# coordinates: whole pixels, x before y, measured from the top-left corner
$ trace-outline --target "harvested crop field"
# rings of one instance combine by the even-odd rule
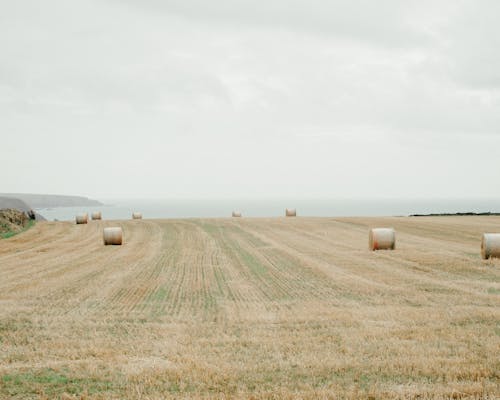
[[[500,398],[500,259],[482,260],[479,253],[482,232],[500,232],[500,217],[358,218],[281,218],[267,219],[218,219],[91,221],[86,225],[58,222],[40,222],[26,232],[0,242],[0,399],[71,399],[252,398],[256,399],[319,398]],[[396,228],[396,251],[368,251],[368,228],[389,226]],[[124,234],[123,246],[103,246],[102,229],[106,226],[122,226]]]

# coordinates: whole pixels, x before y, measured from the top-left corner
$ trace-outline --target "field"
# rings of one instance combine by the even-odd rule
[[[500,260],[480,260],[480,233],[500,231],[500,217],[362,218],[301,218],[104,221],[82,225],[60,222],[41,222],[22,234],[0,241],[0,399],[152,399],[175,398],[331,399],[430,398],[500,398]],[[391,226],[397,230],[396,251],[368,252],[368,227]],[[102,246],[102,227],[120,224],[125,234],[123,246]]]

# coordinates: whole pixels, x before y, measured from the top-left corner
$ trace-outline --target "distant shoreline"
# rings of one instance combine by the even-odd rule
[[[263,217],[284,216],[286,207],[291,208],[296,208],[298,216],[323,217],[344,217],[361,216],[372,217],[425,215],[434,216],[447,215],[452,216],[469,215],[478,215],[491,216],[500,215],[500,198],[488,200],[472,200],[466,201],[450,199],[446,201],[421,201],[417,200],[393,201],[379,201],[375,199],[369,199],[353,201],[322,199],[308,201],[292,199],[258,200],[235,200],[231,199],[209,200],[179,200],[175,199],[153,200],[126,200],[108,199],[105,205],[93,206],[87,205],[64,207],[59,207],[51,209],[37,209],[47,220],[73,220],[76,214],[93,210],[103,212],[103,219],[128,219],[135,212],[143,212],[143,218],[213,218],[231,216],[233,209],[241,212],[243,217]]]
[[[500,212],[482,212],[478,213],[472,212],[458,212],[456,213],[441,213],[419,214],[412,214],[408,216],[413,217],[425,217],[444,216],[500,216]]]
[[[0,196],[7,198],[18,199],[27,204],[30,208],[37,209],[41,209],[63,207],[68,207],[103,206],[103,204],[99,201],[82,196],[57,195],[47,194],[16,193],[15,193],[0,193]]]

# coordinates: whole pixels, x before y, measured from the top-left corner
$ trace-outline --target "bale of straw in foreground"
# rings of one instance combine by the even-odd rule
[[[286,208],[285,213],[286,216],[289,217],[295,217],[296,215],[296,209],[290,209]]]
[[[123,235],[122,228],[120,227],[106,227],[103,231],[103,235],[104,245],[122,245]]]
[[[102,219],[102,215],[100,211],[95,211],[97,212],[92,212],[91,216],[92,220],[100,220]]]
[[[232,217],[242,217],[242,213],[238,211],[233,211],[232,213]]]
[[[483,259],[488,259],[492,257],[500,258],[500,233],[486,233],[482,235],[481,250],[481,255]]]
[[[77,224],[87,224],[88,220],[88,214],[86,213],[84,214],[80,214],[75,217],[76,223]]]
[[[369,233],[369,246],[370,250],[377,250],[386,249],[395,250],[395,232],[393,228],[372,228]]]
[[[137,212],[133,212],[132,217],[134,219],[142,219],[142,213]]]

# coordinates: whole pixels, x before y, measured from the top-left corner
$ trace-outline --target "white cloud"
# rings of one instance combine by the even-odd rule
[[[77,3],[59,0],[50,2],[22,1],[7,4],[0,18],[0,159],[13,167],[0,172],[5,191],[77,193],[104,197],[219,196],[291,195],[330,196],[371,196],[383,191],[387,196],[500,196],[499,185],[482,185],[478,175],[492,182],[500,178],[494,161],[500,154],[500,113],[498,30],[496,22],[500,12],[495,2],[475,3],[471,1],[428,2],[372,1],[278,1],[274,2],[226,1],[118,1]]]

